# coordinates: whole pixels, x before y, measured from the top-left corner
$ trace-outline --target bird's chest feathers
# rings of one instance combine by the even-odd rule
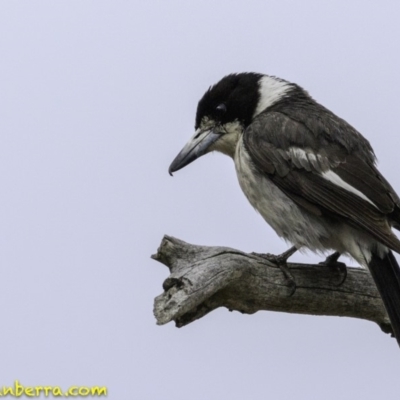
[[[237,144],[234,160],[239,183],[244,193],[251,204],[273,228],[280,236],[287,238],[291,236],[291,230],[293,226],[293,219],[297,219],[298,208],[269,178],[258,173],[252,163],[249,155],[244,146],[242,138],[241,137]]]

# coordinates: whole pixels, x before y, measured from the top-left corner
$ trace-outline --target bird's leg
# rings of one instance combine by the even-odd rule
[[[337,286],[341,286],[345,281],[347,277],[347,267],[345,263],[339,262],[338,261],[338,260],[341,255],[342,254],[338,252],[334,252],[334,253],[327,257],[325,261],[319,263],[319,265],[323,265],[326,266],[336,272],[340,274],[342,277],[340,281],[337,285]]]
[[[288,282],[291,289],[289,296],[292,296],[296,290],[296,283],[293,276],[290,271],[287,265],[287,261],[298,249],[294,246],[289,249],[283,253],[279,255],[275,255],[268,253],[251,253],[251,254],[259,256],[277,265],[281,270],[285,277]]]
[[[298,249],[294,246],[293,246],[286,251],[279,255],[274,255],[270,253],[262,254],[263,257],[276,264],[283,265],[281,264],[286,264],[287,266],[287,261]]]

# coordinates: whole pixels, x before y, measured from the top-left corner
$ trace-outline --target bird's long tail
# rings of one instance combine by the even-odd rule
[[[372,257],[368,265],[369,269],[384,303],[392,325],[393,331],[400,347],[400,268],[391,250],[382,258],[376,254],[372,254]]]

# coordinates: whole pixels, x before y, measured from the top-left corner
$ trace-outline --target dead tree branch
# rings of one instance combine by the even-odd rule
[[[292,287],[279,268],[274,264],[257,256],[229,248],[193,245],[165,235],[157,252],[152,258],[166,265],[170,270],[170,275],[163,283],[164,293],[155,298],[154,313],[158,324],[163,325],[173,320],[179,328],[202,317],[219,306],[249,314],[264,310],[316,315],[343,316],[369,320],[377,323],[384,332],[391,333],[390,323],[379,294],[368,271],[360,268],[349,268],[346,280],[341,285],[342,277],[329,268],[320,265],[298,264],[288,264],[289,269],[296,283],[296,290],[292,296]]]

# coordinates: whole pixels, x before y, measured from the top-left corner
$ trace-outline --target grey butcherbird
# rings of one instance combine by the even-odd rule
[[[400,199],[375,166],[376,159],[372,148],[367,140],[349,124],[313,100],[307,92],[297,85],[275,77],[253,73],[229,74],[208,90],[199,102],[197,110],[194,135],[171,164],[169,173],[175,172],[206,153],[217,150],[233,158],[240,186],[250,202],[279,235],[289,241],[297,248],[304,247],[316,252],[335,251],[335,260],[338,254],[348,254],[362,265],[368,267],[385,304],[397,340],[400,346],[400,270],[391,249],[400,254],[400,242],[390,228],[400,229]]]

